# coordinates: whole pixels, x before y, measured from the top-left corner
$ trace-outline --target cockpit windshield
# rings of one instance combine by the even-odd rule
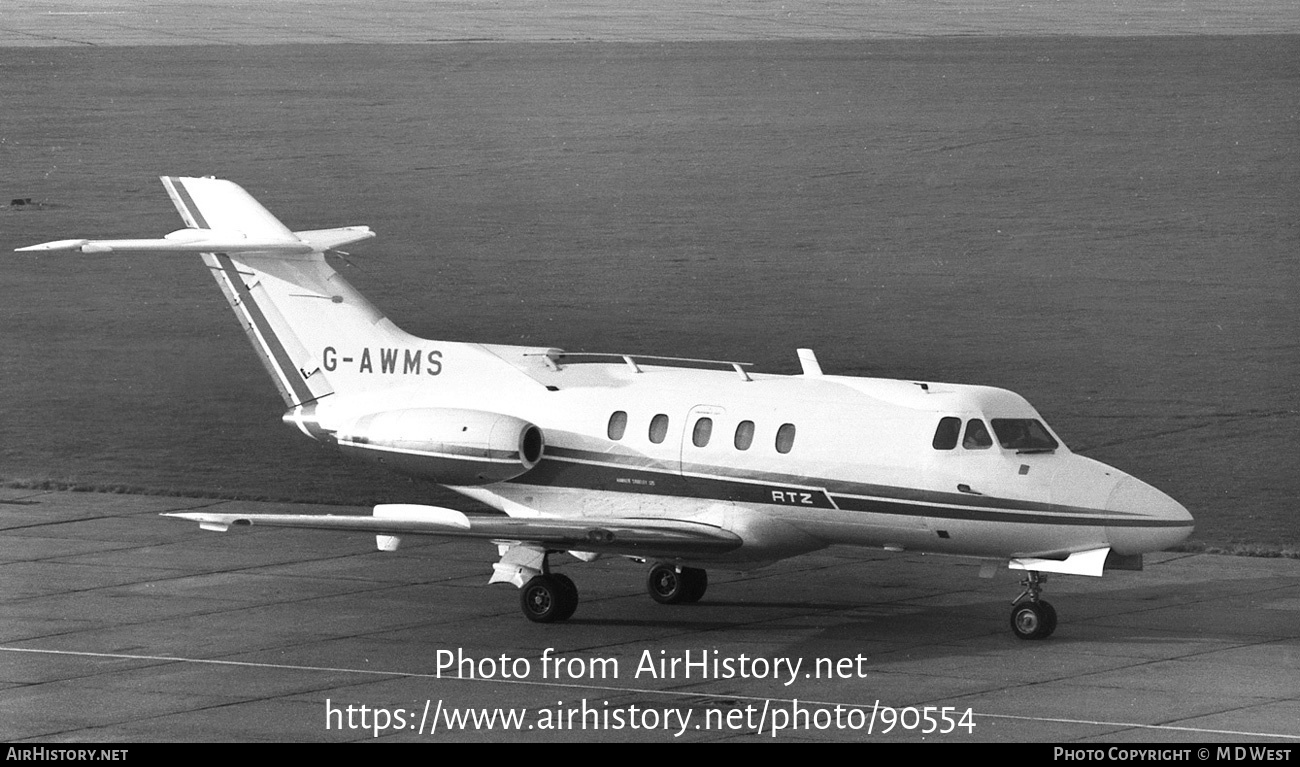
[[[1006,449],[1015,450],[1022,453],[1049,452],[1058,448],[1059,444],[1042,423],[1035,419],[1003,419],[993,418],[991,424],[1001,446]]]

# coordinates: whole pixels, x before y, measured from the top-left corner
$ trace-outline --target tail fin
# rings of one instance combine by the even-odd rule
[[[161,178],[182,218],[194,230],[220,233],[221,240],[233,234],[257,243],[277,243],[271,247],[252,249],[204,249],[201,254],[290,409],[303,407],[335,392],[328,375],[337,365],[330,355],[334,350],[407,347],[420,341],[398,329],[327,264],[323,254],[327,249],[374,236],[366,227],[296,232],[289,230],[240,186],[217,178]]]
[[[62,240],[29,247],[23,251],[78,250],[88,253],[127,251],[200,253],[227,298],[290,410],[301,408],[335,392],[328,375],[337,369],[339,377],[381,366],[427,369],[423,341],[400,330],[329,266],[324,251],[375,236],[367,227],[292,232],[237,184],[220,179],[165,177],[161,180],[188,227],[157,239],[109,240]],[[347,390],[363,392],[383,385],[376,376],[349,376]],[[364,355],[364,359],[348,368],[338,365]],[[368,362],[371,353],[378,357],[382,351],[385,359]]]
[[[353,402],[360,413],[380,410],[413,391],[424,390],[436,376],[438,397],[474,402],[485,386],[505,386],[526,380],[538,387],[554,349],[432,341],[411,335],[395,326],[326,262],[325,251],[374,236],[367,226],[292,232],[236,183],[213,178],[162,177],[163,184],[188,227],[157,239],[109,240],[62,240],[19,249],[26,251],[77,250],[88,253],[127,251],[200,253],[288,406],[284,419],[315,438],[326,438],[316,416],[316,402],[337,393],[329,405]]]

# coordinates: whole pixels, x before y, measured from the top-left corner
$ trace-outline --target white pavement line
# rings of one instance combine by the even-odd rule
[[[830,701],[671,690],[514,679],[487,679],[444,676],[429,673],[299,665],[151,655],[9,647],[0,646],[0,652],[6,652],[186,663],[303,671],[344,673],[405,678],[424,678],[454,681],[584,690],[602,692],[644,694],[683,698],[720,698],[732,700],[758,701],[831,707],[836,706],[866,710],[871,705]],[[1237,736],[1264,737],[1300,740],[1300,735],[1124,722],[997,714],[974,713],[975,717],[1045,723],[1058,723]]]

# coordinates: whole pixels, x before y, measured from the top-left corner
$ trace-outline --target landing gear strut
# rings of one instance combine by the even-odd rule
[[[651,597],[657,602],[664,604],[691,603],[698,602],[704,594],[708,585],[707,572],[703,569],[684,567],[679,568],[671,565],[661,563],[656,565],[650,570],[647,581],[647,589]]]
[[[1047,576],[1035,571],[1028,571],[1021,583],[1025,590],[1014,600],[1010,618],[1010,625],[1017,638],[1028,640],[1045,639],[1053,633],[1057,625],[1057,615],[1053,606],[1040,598],[1042,586],[1047,580]]]

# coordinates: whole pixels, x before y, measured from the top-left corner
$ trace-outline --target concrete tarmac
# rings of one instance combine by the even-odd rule
[[[712,572],[709,591],[699,605],[667,607],[653,603],[644,592],[645,567],[619,558],[582,564],[562,554],[552,559],[577,582],[583,599],[573,620],[557,625],[532,625],[520,613],[515,588],[485,585],[495,551],[485,544],[410,538],[398,553],[376,552],[371,536],[257,528],[218,535],[158,513],[194,509],[249,512],[366,513],[362,509],[202,499],[3,489],[0,503],[0,741],[12,742],[515,740],[538,742],[605,741],[827,740],[1066,743],[1300,741],[1300,561],[1168,553],[1149,556],[1145,572],[1114,572],[1101,579],[1053,576],[1044,594],[1060,612],[1060,627],[1046,642],[1017,641],[1006,626],[1017,577],[1006,570],[984,581],[971,561],[853,549],[831,549],[745,574]],[[511,729],[455,721],[456,712],[519,708],[522,719]]]

